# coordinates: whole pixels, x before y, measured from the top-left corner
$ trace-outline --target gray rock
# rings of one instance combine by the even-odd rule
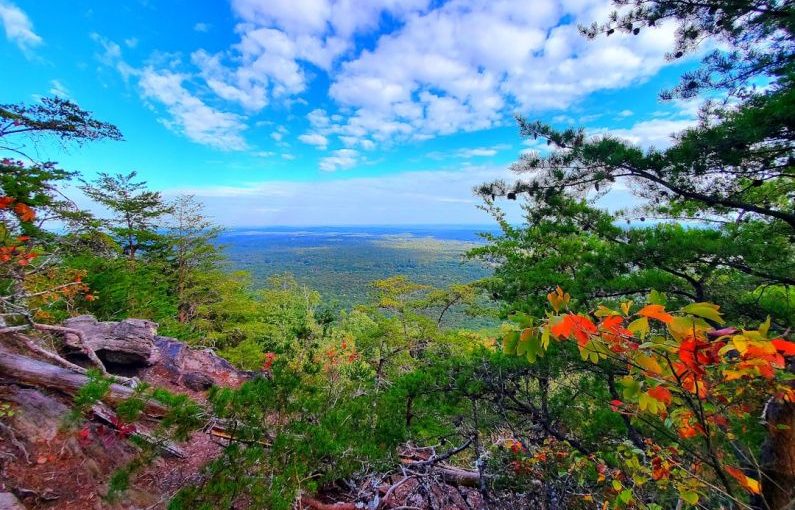
[[[30,443],[40,443],[52,441],[57,434],[65,416],[70,409],[58,400],[37,390],[22,388],[15,386],[2,386],[0,390],[0,399],[13,404],[13,416],[4,419],[19,436]]]
[[[7,492],[0,492],[0,510],[26,510],[24,506],[21,504],[14,494]]]
[[[213,385],[226,386],[237,386],[249,379],[249,375],[236,369],[232,364],[217,355],[210,349],[192,349],[182,342],[172,338],[158,336],[155,341],[157,352],[157,367],[164,369],[176,383],[197,391],[204,391]]]
[[[206,391],[214,385],[214,380],[207,375],[199,372],[187,372],[182,377],[181,381],[184,386],[195,391]]]

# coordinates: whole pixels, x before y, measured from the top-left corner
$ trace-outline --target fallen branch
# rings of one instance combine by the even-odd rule
[[[435,453],[426,459],[420,460],[407,455],[401,457],[401,462],[407,469],[417,469],[426,470],[429,468],[436,470],[442,477],[445,482],[453,485],[457,485],[476,488],[481,478],[479,472],[467,470],[446,465],[443,462],[466,449],[473,444],[474,437],[470,437],[466,442],[459,446],[444,453],[438,455]]]
[[[444,461],[466,449],[474,442],[474,438],[470,437],[465,443],[460,446],[438,455],[434,453],[430,458],[420,461],[414,461],[412,465],[415,467],[426,466],[431,466]]]
[[[227,429],[222,426],[215,424],[213,424],[205,428],[205,433],[213,437],[224,439],[232,443],[232,441],[245,444],[258,444],[262,446],[268,447],[272,446],[272,443],[262,440],[247,440],[234,437]]]
[[[185,452],[174,443],[164,439],[158,438],[146,431],[141,429],[140,425],[136,424],[135,431],[131,433],[131,436],[136,437],[155,447],[168,456],[179,458],[187,458]],[[120,421],[115,413],[105,405],[101,404],[95,404],[92,408],[93,415],[110,427],[118,430]]]
[[[28,385],[53,389],[73,395],[89,382],[89,378],[83,374],[28,357],[22,356],[0,348],[0,377],[9,379],[13,382]],[[111,404],[121,403],[134,395],[134,390],[126,386],[113,383],[102,400]],[[148,400],[143,411],[151,416],[164,416],[168,410],[165,406],[153,400]]]
[[[25,335],[19,334],[15,334],[12,338],[31,351],[47,359],[81,374],[86,374],[87,370],[69,361],[57,354],[45,349],[37,344],[30,338]],[[0,334],[6,331],[0,330]],[[9,330],[13,328],[5,328]]]

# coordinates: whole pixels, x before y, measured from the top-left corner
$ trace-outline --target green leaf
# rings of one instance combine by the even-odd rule
[[[528,328],[521,331],[518,344],[516,350],[516,355],[523,356],[527,354],[529,348],[529,344],[532,338],[533,330]]]
[[[510,355],[515,355],[517,348],[517,344],[519,340],[519,332],[513,331],[505,334],[503,338],[503,353]]]
[[[685,306],[682,310],[683,312],[700,317],[711,320],[719,324],[723,324],[725,322],[718,311],[720,307],[717,305],[710,303],[703,302],[701,303],[695,303]]]
[[[667,302],[667,298],[665,294],[661,293],[656,290],[651,290],[647,299],[647,304],[656,304],[664,306]]]
[[[680,496],[682,500],[691,505],[696,505],[699,500],[699,496],[697,493],[690,491],[682,492],[681,491]]]
[[[641,389],[641,384],[630,376],[624,376],[620,381],[620,383],[623,388],[623,395],[625,400],[632,400],[637,396]]]
[[[626,328],[635,335],[641,338],[647,336],[650,331],[649,322],[647,317],[641,317],[631,322]]]
[[[768,332],[771,324],[771,318],[768,314],[766,321],[760,325],[758,330],[761,335],[765,337],[767,337]]]

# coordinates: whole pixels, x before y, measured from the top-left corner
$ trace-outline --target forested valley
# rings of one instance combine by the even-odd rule
[[[618,138],[517,118],[521,137],[546,142],[549,153],[528,152],[513,165],[516,181],[485,183],[475,191],[499,228],[466,252],[467,259],[494,269],[481,279],[434,286],[398,274],[369,283],[365,303],[342,306],[284,272],[264,279],[231,269],[218,238],[222,232],[193,195],[168,199],[134,173],[101,173],[95,179],[35,156],[37,143],[57,143],[78,152],[84,144],[124,144],[122,132],[66,98],[44,97],[37,103],[0,105],[0,491],[8,508],[331,509],[792,509],[795,501],[795,229],[793,5],[784,1],[617,1],[620,12],[581,29],[583,37],[595,39],[650,30],[665,20],[679,27],[670,60],[710,47],[700,66],[660,96],[667,101],[701,101],[700,123],[678,135],[670,149],[642,149]],[[644,205],[612,213],[595,202],[622,184]],[[523,223],[510,223],[500,206],[510,200],[522,203]],[[92,214],[69,199],[79,190],[105,214]],[[484,327],[461,326],[469,317]]]

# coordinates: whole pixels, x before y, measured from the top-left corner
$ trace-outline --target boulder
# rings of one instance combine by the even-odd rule
[[[65,320],[64,326],[80,331],[83,335],[86,343],[103,361],[121,365],[148,365],[152,363],[155,352],[155,340],[157,324],[148,320],[138,319],[128,319],[118,322],[100,322],[94,317],[90,315],[83,315]],[[75,335],[65,334],[65,342],[72,347],[79,347],[79,340]]]
[[[205,391],[214,385],[230,387],[237,387],[249,378],[248,374],[237,369],[227,361],[215,354],[212,349],[192,349],[184,343],[173,338],[158,336],[155,341],[157,353],[157,368],[166,372],[173,382],[196,391]]]
[[[0,401],[12,403],[14,411],[12,416],[4,418],[8,425],[29,443],[40,443],[52,441],[57,435],[65,417],[69,412],[69,408],[60,401],[35,389],[22,388],[15,386],[0,386]]]

